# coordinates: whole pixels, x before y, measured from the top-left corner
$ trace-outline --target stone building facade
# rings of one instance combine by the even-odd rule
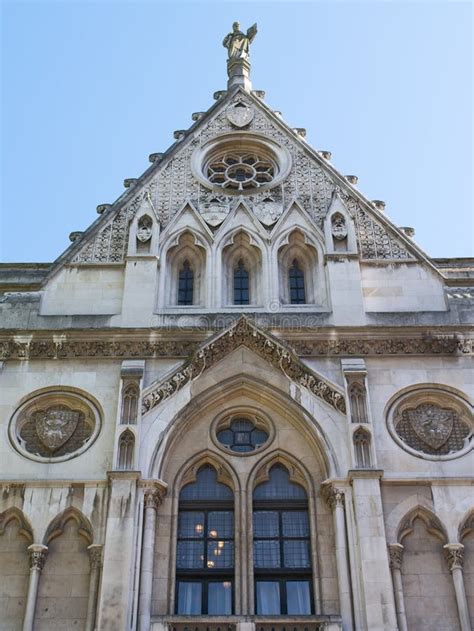
[[[474,547],[472,355],[474,259],[432,259],[413,242],[411,229],[396,227],[384,212],[384,203],[365,199],[354,176],[342,176],[330,162],[330,153],[309,147],[303,129],[292,129],[251,85],[248,47],[256,32],[241,33],[237,26],[227,40],[229,89],[217,92],[211,109],[193,114],[191,128],[174,132],[175,142],[166,152],[150,155],[151,166],[140,178],[125,180],[125,191],[116,202],[98,206],[99,218],[83,233],[71,233],[71,245],[53,264],[3,264],[0,268],[1,433],[0,438],[0,629],[4,631],[165,631],[396,631],[468,631],[474,621]]]

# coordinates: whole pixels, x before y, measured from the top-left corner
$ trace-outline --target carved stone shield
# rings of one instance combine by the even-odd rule
[[[219,198],[214,199],[216,200],[211,200],[210,204],[207,207],[201,214],[202,217],[207,224],[213,227],[220,225],[224,221],[228,214],[229,210],[229,205],[225,203]]]
[[[226,115],[231,124],[237,127],[241,128],[247,126],[253,120],[254,114],[254,110],[250,106],[240,101],[228,107],[226,111]]]
[[[268,200],[261,203],[255,206],[253,210],[255,215],[263,225],[269,226],[273,225],[279,218],[283,211],[283,206],[280,204],[272,200]]]
[[[34,414],[36,433],[41,441],[51,452],[55,451],[67,442],[74,432],[82,412],[71,410],[63,406],[53,406],[44,411],[39,411]]]
[[[439,406],[431,404],[423,404],[414,409],[406,410],[405,414],[418,437],[433,449],[439,449],[449,438],[453,429],[454,421],[457,413],[453,410],[440,408]]]

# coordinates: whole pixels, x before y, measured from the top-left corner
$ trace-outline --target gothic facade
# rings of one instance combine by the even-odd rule
[[[193,114],[191,128],[174,132],[175,143],[165,152],[150,154],[151,166],[138,178],[125,180],[125,191],[114,203],[98,205],[98,218],[84,233],[71,233],[71,245],[53,264],[0,265],[0,482],[0,631],[423,631],[469,631],[474,623],[474,576],[473,409],[472,386],[474,259],[432,259],[414,243],[412,229],[396,227],[385,213],[383,202],[368,200],[357,188],[357,177],[340,175],[327,151],[316,151],[306,143],[304,129],[292,129],[251,85],[248,52],[256,27],[243,34],[237,24],[224,42],[228,52],[228,90],[217,92],[211,109]]]

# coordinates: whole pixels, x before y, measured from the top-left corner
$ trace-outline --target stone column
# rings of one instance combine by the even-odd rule
[[[30,572],[26,607],[23,626],[23,631],[33,631],[34,620],[40,574],[43,568],[48,548],[44,545],[40,544],[33,544],[28,547],[30,566]]]
[[[90,563],[90,576],[89,587],[88,604],[85,628],[85,631],[94,631],[95,627],[99,583],[101,564],[102,566],[102,545],[93,544],[88,547]]]
[[[348,556],[346,538],[346,526],[344,504],[345,495],[343,490],[333,487],[331,487],[325,491],[326,498],[333,511],[335,537],[336,559],[340,605],[344,631],[351,631],[353,628],[353,621],[351,595],[350,589]]]
[[[157,511],[162,501],[164,493],[163,489],[155,487],[145,487],[144,494],[144,517],[141,564],[140,573],[139,614],[138,627],[139,631],[149,631],[150,627],[153,578],[154,556],[156,532]]]
[[[389,561],[392,577],[396,612],[399,631],[408,631],[405,609],[403,589],[401,574],[401,568],[404,546],[398,543],[388,544],[389,556]]]
[[[461,631],[471,631],[472,628],[470,622],[463,575],[463,555],[464,547],[461,543],[445,544],[444,547],[449,569],[452,575],[456,598]]]

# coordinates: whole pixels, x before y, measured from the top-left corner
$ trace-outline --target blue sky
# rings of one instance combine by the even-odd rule
[[[359,175],[359,189],[371,199],[386,200],[386,214],[398,225],[416,227],[415,241],[431,256],[473,256],[473,141],[472,4],[468,2],[430,1],[416,2],[233,2],[87,1],[24,2],[2,1],[2,142],[1,171],[2,261],[53,261],[68,245],[69,232],[84,229],[96,219],[96,204],[114,201],[123,192],[122,179],[139,175],[148,167],[148,154],[165,150],[173,141],[172,131],[190,126],[192,112],[206,110],[213,104],[212,92],[226,87],[226,52],[220,43],[236,18],[246,28],[257,21],[259,31],[252,48],[253,88],[266,90],[266,103],[281,112],[290,126],[307,128],[307,139],[314,148],[332,150],[334,166],[344,174]]]

